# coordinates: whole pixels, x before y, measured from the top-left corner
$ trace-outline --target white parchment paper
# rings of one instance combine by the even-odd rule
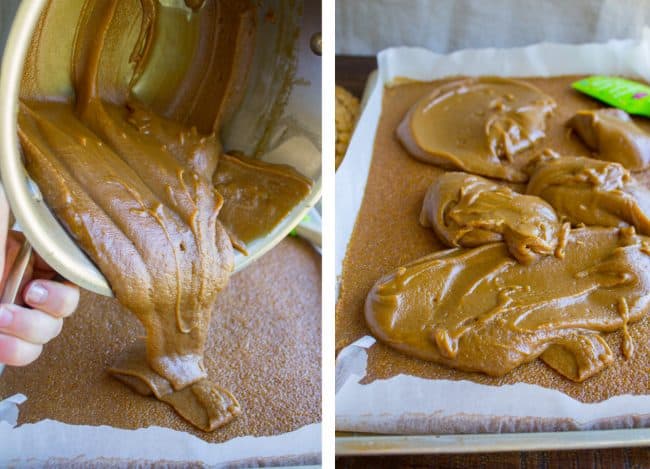
[[[138,461],[166,461],[189,462],[197,461],[213,466],[236,464],[263,464],[265,460],[300,462],[314,462],[320,458],[320,424],[313,424],[279,436],[267,437],[239,437],[220,444],[211,444],[189,434],[158,427],[135,430],[126,430],[103,426],[70,425],[50,420],[44,420],[34,424],[26,424],[14,429],[7,422],[0,422],[1,460],[7,463],[23,461],[24,454],[29,454],[30,462],[54,459],[122,459]]]
[[[311,424],[281,435],[264,437],[240,437],[221,443],[209,443],[187,433],[155,426],[136,430],[128,430],[105,426],[72,425],[50,420],[44,420],[33,424],[26,424],[16,427],[9,422],[0,421],[0,466],[30,464],[49,461],[73,460],[77,461],[110,460],[135,461],[199,462],[212,467],[239,465],[254,466],[272,463],[289,463],[293,464],[316,463],[320,462],[321,440],[321,423]]]
[[[0,401],[0,466],[21,466],[39,467],[48,462],[57,462],[63,464],[67,461],[73,461],[78,464],[87,463],[98,460],[129,463],[134,461],[198,462],[211,467],[232,466],[252,466],[272,464],[312,464],[320,462],[321,448],[321,423],[315,423],[281,435],[261,437],[246,436],[232,439],[222,443],[210,443],[187,433],[156,426],[133,430],[122,429],[106,426],[72,425],[52,420],[43,420],[36,423],[16,426],[20,405],[28,399],[22,394],[17,394]]]
[[[558,391],[527,384],[495,387],[467,381],[432,380],[403,375],[365,385],[358,384],[365,374],[367,355],[365,350],[375,342],[371,337],[365,337],[341,351],[337,359],[336,430],[390,433],[451,433],[517,431],[536,431],[636,427],[650,425],[650,396],[619,396],[600,403],[583,404]],[[645,28],[641,40],[618,40],[602,44],[568,45],[544,43],[523,48],[466,50],[444,55],[418,48],[391,48],[378,54],[379,76],[358,123],[345,158],[336,175],[336,275],[340,278],[344,254],[361,204],[371,160],[375,135],[381,111],[383,89],[400,77],[426,81],[457,75],[550,76],[573,74],[603,74],[622,75],[650,80],[650,29]]]
[[[22,394],[16,394],[0,401],[0,423],[6,423],[12,426],[16,425],[19,413],[19,409],[18,406],[26,401],[26,396]]]

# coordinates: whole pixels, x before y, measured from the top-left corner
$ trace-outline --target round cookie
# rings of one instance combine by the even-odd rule
[[[356,122],[360,112],[360,101],[345,89],[336,85],[335,94],[336,103],[335,110],[335,117],[336,139],[335,152],[336,150],[335,168],[339,167],[343,159],[353,132]]]

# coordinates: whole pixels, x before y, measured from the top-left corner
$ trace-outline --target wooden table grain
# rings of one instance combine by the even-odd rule
[[[600,469],[621,468],[621,469],[650,467],[650,448],[620,448],[601,450],[525,452],[437,455],[420,456],[374,457],[341,457],[336,459],[336,467],[342,469],[358,469],[370,467],[379,469],[398,468],[423,468],[427,467],[444,468],[485,468],[496,467],[505,469],[526,468],[595,468]]]
[[[337,457],[335,467],[343,469],[353,469],[370,467],[379,469],[390,468],[422,468],[426,467],[447,468],[478,468],[497,467],[506,469],[523,468],[595,468],[599,469],[620,468],[624,469],[639,468],[650,468],[650,448],[618,448],[612,449],[573,451],[512,452],[504,453],[454,454],[418,456],[372,457]],[[336,84],[345,88],[357,97],[362,95],[367,77],[377,66],[375,57],[337,56],[335,64]]]

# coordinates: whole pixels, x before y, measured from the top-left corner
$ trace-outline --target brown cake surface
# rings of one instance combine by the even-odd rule
[[[426,189],[444,171],[434,166],[423,163],[411,157],[397,139],[395,130],[406,113],[415,102],[448,80],[427,83],[411,83],[388,88],[384,92],[382,111],[374,144],[373,157],[364,197],[345,256],[336,313],[336,338],[338,350],[369,332],[364,320],[363,309],[366,296],[377,279],[399,266],[445,248],[431,229],[420,226],[418,219]],[[650,364],[648,359],[650,323],[647,318],[629,328],[637,351],[631,359],[625,361],[621,355],[621,333],[606,334],[606,340],[616,355],[614,364],[599,374],[583,383],[575,383],[559,375],[538,360],[520,367],[500,378],[460,371],[410,357],[377,342],[369,351],[368,368],[365,382],[406,374],[432,379],[464,379],[495,386],[523,382],[559,390],[582,402],[597,402],[616,395],[647,393]],[[599,108],[603,105],[571,89],[569,85],[579,77],[522,78],[550,95],[558,104],[547,123],[546,138],[536,144],[536,149],[550,148],[564,155],[591,155],[590,151],[575,134],[570,133],[565,124],[578,110]],[[635,121],[645,132],[650,132],[650,122],[636,117]],[[633,175],[647,187],[650,177],[644,171]],[[520,191],[523,186],[512,185]]]
[[[138,320],[115,300],[84,292],[77,312],[66,321],[61,335],[45,347],[43,354],[36,362],[25,368],[6,368],[0,379],[0,398],[21,392],[29,398],[20,408],[19,424],[51,419],[71,424],[102,425],[131,429],[160,426],[190,433],[210,442],[220,442],[244,435],[260,436],[281,434],[321,420],[321,407],[321,263],[320,256],[303,240],[288,238],[249,267],[233,276],[230,283],[220,296],[212,316],[205,357],[206,371],[237,394],[243,411],[241,416],[222,428],[210,433],[200,431],[183,419],[167,405],[151,397],[142,397],[109,375],[105,369],[144,332]]]

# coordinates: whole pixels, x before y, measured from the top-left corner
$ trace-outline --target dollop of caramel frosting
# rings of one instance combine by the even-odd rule
[[[523,169],[529,157],[521,157],[520,153],[530,148],[545,136],[546,118],[556,105],[553,99],[535,87],[522,81],[493,77],[480,77],[460,80],[441,86],[412,106],[397,129],[397,136],[410,154],[419,160],[445,168],[465,171],[474,174],[517,182],[527,181],[528,177]]]
[[[564,156],[540,161],[533,172],[526,190],[527,194],[538,196],[550,203],[559,216],[576,226],[581,224],[593,226],[634,226],[639,233],[650,236],[650,191],[638,183],[630,173],[621,164],[584,157],[570,157]]]
[[[650,136],[637,126],[625,111],[611,108],[594,110],[583,110],[576,113],[567,123],[594,153],[594,157],[607,161],[619,163],[631,171],[640,171],[646,169],[650,166]]]
[[[544,256],[533,266],[523,265],[511,258],[504,242],[491,243],[472,249],[454,249],[438,252],[401,267],[383,277],[372,288],[365,303],[365,316],[373,335],[395,348],[417,357],[467,371],[476,371],[498,376],[539,357],[562,375],[574,381],[583,381],[613,362],[613,353],[600,333],[627,329],[627,325],[641,319],[650,310],[650,239],[636,234],[632,228],[584,228],[571,231],[568,237],[565,257]],[[635,347],[626,332],[622,351],[629,357]]]
[[[520,194],[506,186],[477,176],[459,172],[449,172],[442,175],[434,181],[427,191],[420,216],[420,222],[423,226],[432,228],[441,240],[450,247],[475,247],[494,242],[503,241],[512,255],[522,264],[530,264],[541,255],[563,255],[567,227],[563,228],[553,208],[546,202],[538,197]]]

